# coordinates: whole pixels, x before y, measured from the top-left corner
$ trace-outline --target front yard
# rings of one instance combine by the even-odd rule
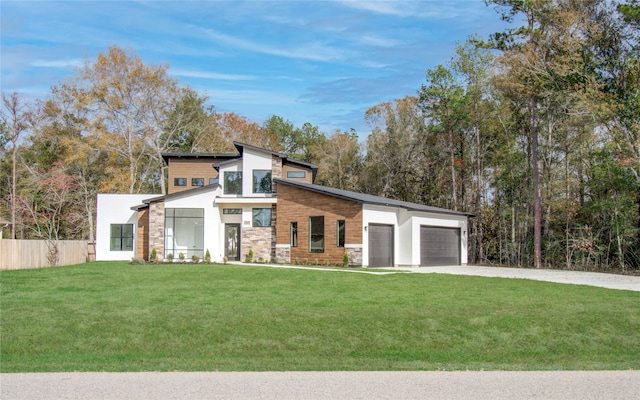
[[[640,293],[521,280],[427,274],[372,275],[310,270],[295,270],[248,266],[189,264],[132,266],[124,262],[97,262],[77,266],[0,272],[0,371],[177,371],[374,370],[445,370],[640,369]]]

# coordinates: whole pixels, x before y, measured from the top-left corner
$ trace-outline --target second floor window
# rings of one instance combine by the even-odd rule
[[[242,195],[242,171],[235,171],[233,172],[224,172],[224,187],[223,185],[224,194],[235,194]]]
[[[186,186],[187,184],[187,178],[174,178],[174,186]]]
[[[192,178],[191,181],[191,186],[204,186],[204,178]]]
[[[253,170],[253,193],[272,193],[271,174],[272,176],[271,170]]]

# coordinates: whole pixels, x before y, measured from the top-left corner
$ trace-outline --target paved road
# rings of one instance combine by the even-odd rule
[[[138,400],[209,399],[275,400],[298,399],[308,400],[343,399],[475,399],[532,399],[557,400],[578,399],[629,400],[640,399],[640,371],[614,371],[596,372],[592,371],[520,372],[254,372],[247,373],[225,372],[177,373],[96,373],[0,374],[0,396],[3,400],[60,399],[134,399]]]

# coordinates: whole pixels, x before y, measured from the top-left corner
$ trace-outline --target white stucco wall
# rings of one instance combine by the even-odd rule
[[[371,224],[386,224],[394,226],[394,266],[420,266],[420,227],[424,225],[438,227],[460,228],[461,237],[461,264],[468,264],[467,253],[468,239],[467,218],[462,216],[412,211],[400,208],[371,205],[363,205],[363,228]],[[368,238],[368,229],[363,231],[363,266],[368,266],[369,257]]]
[[[243,173],[243,197],[271,197],[271,194],[259,193],[253,193],[253,170],[272,170],[272,157],[271,153],[261,152],[245,148],[243,151],[243,167],[242,165]]]
[[[363,233],[363,248],[362,255],[363,266],[368,266],[369,260],[369,247],[368,224],[385,224],[394,226],[394,265],[399,265],[399,260],[400,248],[399,244],[401,240],[399,234],[399,216],[400,210],[396,208],[371,205],[364,204],[363,207],[363,226],[365,229]]]
[[[468,257],[467,253],[468,241],[467,218],[462,216],[443,214],[412,212],[411,225],[411,235],[413,246],[411,254],[411,263],[406,265],[419,266],[421,261],[420,252],[420,229],[421,225],[437,227],[459,228],[461,241],[460,258],[461,265],[468,264]]]
[[[220,232],[220,214],[218,208],[214,206],[214,199],[221,194],[221,188],[217,187],[209,191],[173,196],[165,201],[165,210],[169,208],[192,209],[204,209],[204,225],[203,229],[204,241],[204,254],[208,248],[213,261],[220,261],[222,257],[217,257],[220,252],[221,235]]]
[[[137,232],[137,211],[131,209],[131,207],[142,204],[144,200],[159,196],[156,194],[97,194],[96,221],[96,260],[130,260],[135,257]],[[133,224],[134,234],[134,243],[132,251],[110,251],[110,230],[111,224]]]

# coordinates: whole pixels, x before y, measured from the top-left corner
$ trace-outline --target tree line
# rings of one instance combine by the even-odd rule
[[[472,37],[457,46],[449,62],[427,70],[424,83],[411,95],[372,106],[363,116],[372,129],[365,142],[354,129],[327,133],[308,122],[298,127],[277,114],[260,124],[231,112],[218,113],[205,96],[169,77],[167,65],[146,65],[135,53],[113,46],[88,62],[72,76],[52,88],[46,99],[29,102],[16,93],[2,95],[0,216],[12,221],[10,237],[58,239],[93,239],[96,193],[166,193],[166,167],[160,154],[167,152],[234,152],[233,140],[281,152],[319,166],[317,184],[472,213],[469,237],[469,259],[474,263],[595,270],[640,270],[640,64],[638,35],[640,4],[634,0],[619,4],[602,0],[486,0],[511,26],[486,38]]]

